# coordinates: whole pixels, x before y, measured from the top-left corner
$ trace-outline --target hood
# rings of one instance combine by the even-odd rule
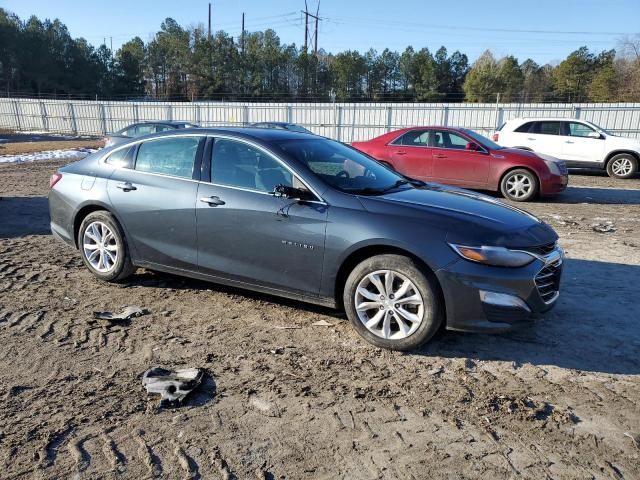
[[[632,138],[624,137],[608,134],[606,139],[607,143],[607,149],[611,150],[617,148],[630,149],[636,151],[640,151],[640,140]]]
[[[430,223],[433,227],[446,231],[448,241],[459,243],[515,247],[527,247],[555,242],[558,237],[552,228],[534,216],[520,209],[499,201],[491,197],[466,190],[435,184],[429,184],[424,187],[401,190],[378,196],[359,196],[365,209],[374,213],[385,213],[410,217],[416,221]]]

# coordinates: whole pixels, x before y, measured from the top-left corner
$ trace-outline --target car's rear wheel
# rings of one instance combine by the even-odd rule
[[[95,276],[102,280],[111,282],[121,280],[132,274],[136,270],[132,264],[126,241],[120,225],[110,213],[105,211],[97,211],[89,214],[83,219],[78,232],[78,245],[84,263]]]
[[[618,154],[610,159],[607,164],[607,172],[610,177],[625,179],[632,177],[638,170],[638,162],[636,158],[629,154]]]
[[[509,171],[502,179],[500,186],[501,193],[504,197],[514,201],[527,201],[535,198],[539,190],[539,183],[537,177],[531,171],[524,169],[514,169],[516,170]]]
[[[346,280],[343,299],[347,315],[356,331],[367,341],[379,347],[397,350],[411,350],[419,347],[431,339],[441,326],[444,314],[436,281],[430,273],[426,272],[410,258],[392,253],[368,258],[356,266]]]

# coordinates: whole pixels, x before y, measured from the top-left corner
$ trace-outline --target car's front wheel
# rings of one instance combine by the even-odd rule
[[[611,158],[607,164],[607,172],[610,177],[625,179],[632,177],[638,170],[638,162],[636,158],[629,154],[618,154]]]
[[[132,264],[123,232],[116,220],[108,211],[97,211],[91,213],[84,218],[78,232],[78,245],[84,263],[95,276],[102,280],[111,282],[121,280],[132,274],[135,268]]]
[[[531,171],[524,169],[516,169],[509,172],[503,177],[500,185],[500,189],[503,196],[513,201],[527,201],[533,199],[538,194],[539,188],[539,183],[537,177]]]
[[[392,254],[386,254],[368,258],[355,267],[346,281],[343,300],[347,315],[356,331],[367,341],[379,347],[397,350],[410,350],[418,348],[432,338],[441,326],[444,313],[436,280],[408,257]]]

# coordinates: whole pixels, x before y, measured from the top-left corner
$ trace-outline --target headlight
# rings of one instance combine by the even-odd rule
[[[530,263],[536,258],[527,252],[510,250],[503,247],[481,246],[466,246],[453,244],[449,244],[461,257],[467,260],[488,265],[507,267],[520,267]]]
[[[551,173],[555,175],[560,175],[562,174],[557,161],[554,161],[544,160]]]
[[[560,164],[562,161],[554,157],[536,152],[536,155],[542,159],[553,175],[563,175],[563,174],[560,168]]]

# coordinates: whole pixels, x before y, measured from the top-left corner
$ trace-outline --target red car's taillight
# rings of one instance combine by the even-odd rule
[[[495,142],[497,142],[499,138],[499,134],[498,133],[494,133],[492,136],[492,140]]]
[[[52,188],[61,180],[62,176],[62,174],[57,172],[51,176],[49,184],[50,188]]]

